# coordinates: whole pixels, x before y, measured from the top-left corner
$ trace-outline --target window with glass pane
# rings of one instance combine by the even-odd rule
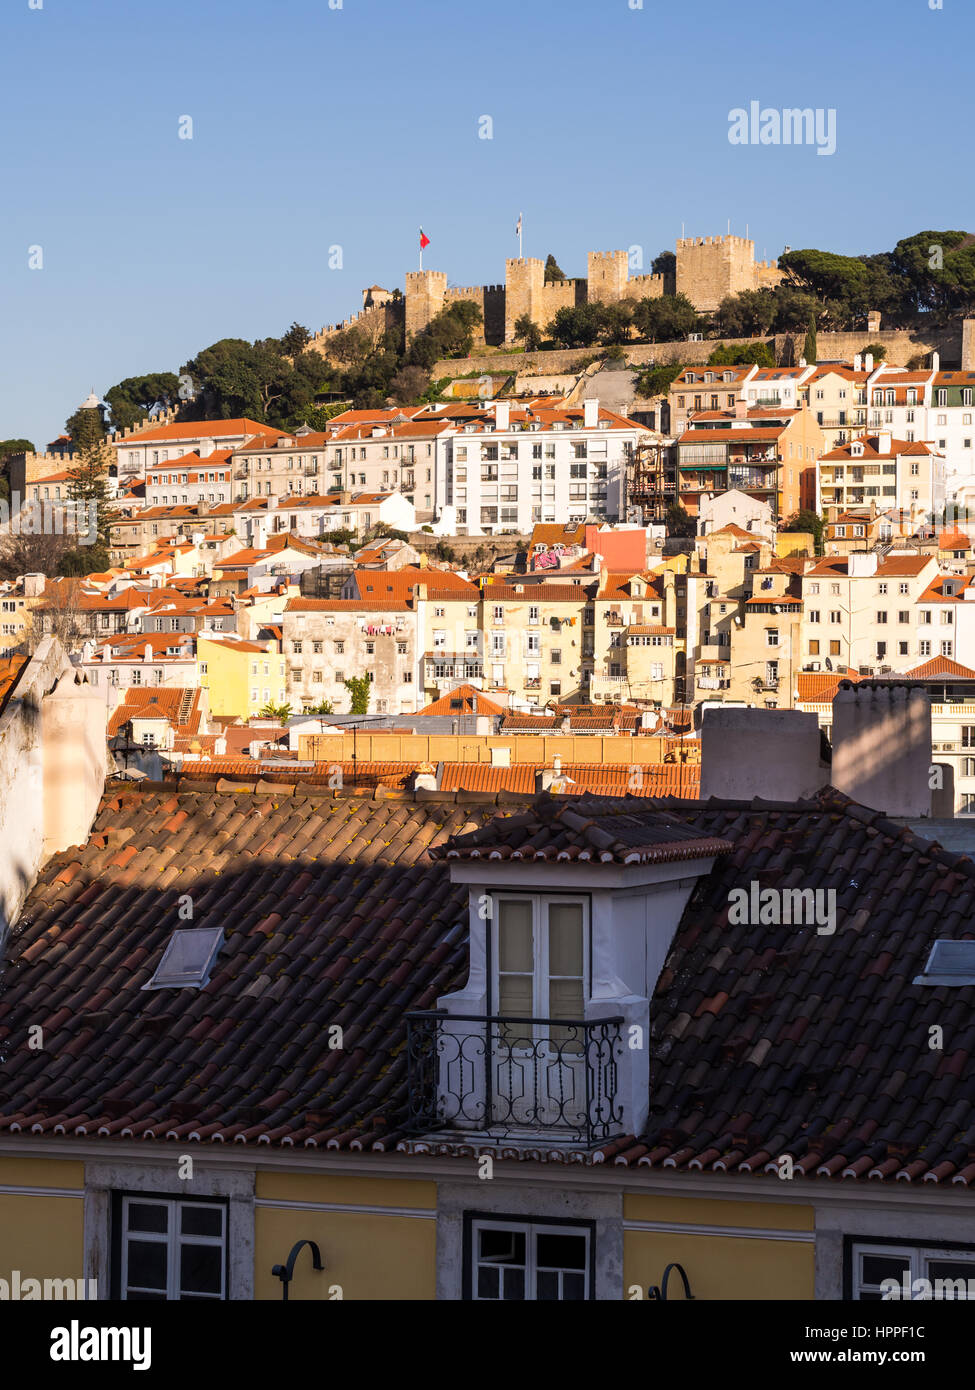
[[[528,1018],[534,1015],[535,938],[532,900],[501,899],[498,904],[498,1012],[505,1017]],[[517,1045],[519,1036],[523,1036],[523,1043],[530,1043],[531,1033],[527,1033],[523,1024],[503,1028],[503,1040],[510,1045]]]
[[[527,899],[501,897],[497,901],[497,1013],[510,1017],[571,1020],[582,1021],[586,994],[584,941],[585,933],[584,902],[567,898],[538,896]],[[504,1040],[511,1045],[529,1046],[546,1039],[553,1047],[582,1051],[580,1029],[541,1024],[535,1028],[522,1025],[504,1030]]]
[[[576,902],[551,902],[547,904],[548,914],[548,996],[547,1015],[552,1019],[582,1020],[584,1012],[583,952],[583,904]],[[581,1051],[582,1044],[579,1029],[551,1027],[552,1042],[563,1044],[566,1050]]]
[[[472,1262],[471,1297],[478,1301],[577,1301],[590,1298],[589,1259],[591,1230],[587,1227],[548,1226],[544,1224],[477,1221],[473,1223],[471,1250]]]
[[[121,1204],[119,1298],[131,1301],[192,1301],[225,1299],[226,1209],[222,1204],[139,1197],[123,1197]]]
[[[912,1299],[967,1300],[975,1297],[975,1252],[931,1247],[911,1247],[862,1244],[853,1247],[853,1298],[862,1301],[885,1301],[884,1280],[895,1280],[902,1298],[905,1284]]]

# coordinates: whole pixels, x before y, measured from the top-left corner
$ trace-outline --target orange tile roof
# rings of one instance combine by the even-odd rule
[[[889,458],[902,455],[931,455],[934,451],[921,441],[910,442],[892,437],[889,451],[881,453],[878,448],[879,440],[877,432],[871,432],[818,456],[821,461],[840,461],[847,462],[861,458],[866,459]],[[862,454],[854,455],[851,451],[853,442],[864,445]]]
[[[797,701],[801,703],[831,703],[837,692],[840,682],[846,680],[855,682],[860,679],[858,673],[851,668],[840,667],[834,672],[799,672],[796,677]]]
[[[178,423],[156,426],[137,434],[117,437],[112,443],[122,449],[147,443],[199,438],[228,438],[250,436],[261,434],[271,438],[278,438],[283,432],[273,427],[244,417],[234,419]]]
[[[25,655],[15,655],[0,659],[0,713],[4,709],[14,690],[22,672],[29,662],[29,658]]]
[[[936,656],[902,674],[913,680],[922,680],[942,676],[955,677],[965,679],[975,679],[975,671],[949,658],[942,656]]]
[[[118,733],[124,725],[133,719],[162,719],[188,736],[198,732],[201,720],[200,699],[201,691],[197,688],[167,687],[133,687],[123,691],[120,702],[110,716],[106,736],[111,737]],[[188,715],[180,721],[180,711],[187,694],[191,697]]]
[[[930,582],[920,596],[918,602],[933,602],[948,603],[965,602],[965,592],[971,581],[970,577],[964,578],[957,576],[939,574]],[[950,594],[945,592],[945,584],[952,584],[954,592]]]
[[[406,566],[397,570],[354,570],[353,577],[361,599],[384,599],[389,598],[404,600],[411,596],[416,585],[425,585],[429,596],[435,593],[439,596],[476,601],[480,598],[480,588],[451,570],[445,571],[414,566]]]
[[[582,605],[588,601],[587,586],[580,584],[560,584],[547,582],[543,584],[518,585],[504,584],[487,584],[482,591],[485,600],[493,602],[509,602],[543,604],[548,603],[572,603]]]
[[[688,429],[678,437],[678,444],[692,442],[697,445],[706,442],[773,442],[779,439],[788,426],[782,426],[777,428],[703,429]]]
[[[414,611],[412,601],[395,600],[378,597],[374,599],[326,599],[292,598],[288,600],[284,612],[290,612],[396,612]]]
[[[478,714],[492,717],[504,714],[504,708],[488,698],[483,692],[468,684],[462,684],[422,709],[418,713],[425,716],[434,715],[451,715],[457,713],[456,707],[452,707],[452,702],[459,699],[463,702],[462,713],[467,714],[473,713],[472,702],[476,696]]]

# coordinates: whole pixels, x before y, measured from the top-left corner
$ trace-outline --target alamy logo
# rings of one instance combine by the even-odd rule
[[[912,1281],[906,1269],[900,1281],[892,1277],[882,1280],[880,1284],[882,1301],[901,1300],[919,1301],[934,1300],[972,1300],[975,1296],[975,1279],[937,1277],[933,1280],[926,1278],[917,1278]]]
[[[748,888],[736,888],[729,892],[729,923],[733,925],[795,925],[816,926],[817,934],[830,935],[836,931],[836,889],[784,889],[764,888],[756,881],[751,881]]]
[[[758,100],[752,100],[748,108],[733,108],[728,115],[729,124],[728,141],[733,145],[816,145],[817,155],[833,155],[836,149],[836,108],[763,108]]]
[[[72,1320],[68,1326],[55,1327],[51,1332],[50,1359],[54,1361],[130,1361],[134,1371],[148,1370],[151,1366],[151,1329],[147,1327],[81,1326],[77,1320]]]
[[[56,1279],[46,1278],[42,1280],[31,1277],[22,1278],[21,1271],[13,1269],[8,1280],[0,1276],[0,1301],[65,1300],[97,1300],[97,1279],[69,1278]]]

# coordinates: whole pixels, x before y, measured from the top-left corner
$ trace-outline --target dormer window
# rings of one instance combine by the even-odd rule
[[[452,881],[470,886],[470,974],[465,988],[438,1000],[438,1010],[409,1014],[411,1128],[417,1133],[454,1130],[460,1143],[469,1143],[472,1130],[485,1142],[556,1142],[587,1150],[627,1133],[640,1133],[649,1110],[649,1001],[695,881],[728,846],[656,811],[606,810],[604,804],[543,795],[530,811],[458,837],[432,853],[449,861]],[[549,773],[557,784],[559,767]]]

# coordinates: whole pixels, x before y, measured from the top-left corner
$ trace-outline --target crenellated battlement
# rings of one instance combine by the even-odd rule
[[[700,312],[712,312],[726,295],[777,284],[783,276],[776,261],[754,261],[754,242],[745,236],[729,235],[678,238],[676,242],[676,273],[629,274],[629,254],[622,249],[587,253],[587,276],[545,282],[543,259],[535,257],[506,257],[504,283],[456,287],[448,285],[447,273],[439,270],[407,270],[404,298],[373,304],[339,324],[324,326],[311,342],[318,350],[330,335],[364,323],[405,331],[407,339],[422,331],[445,305],[463,301],[479,303],[484,314],[483,341],[488,344],[511,343],[515,338],[515,322],[526,317],[543,328],[561,308],[589,302],[614,303],[683,292]]]

